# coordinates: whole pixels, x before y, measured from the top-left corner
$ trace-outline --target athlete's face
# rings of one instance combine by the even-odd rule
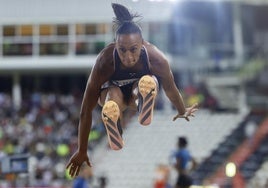
[[[116,42],[116,48],[120,57],[121,61],[125,67],[132,67],[138,62],[140,55],[142,47],[143,41],[141,35],[137,33],[132,33],[134,34],[121,34],[117,35]]]

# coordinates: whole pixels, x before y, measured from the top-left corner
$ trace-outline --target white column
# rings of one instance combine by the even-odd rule
[[[40,49],[39,44],[40,46],[40,42],[39,38],[40,40],[39,29],[39,25],[37,24],[33,24],[33,37],[32,41],[34,42],[32,42],[33,48],[32,46],[33,53],[32,57],[38,57],[39,55]]]
[[[244,51],[243,36],[242,26],[241,15],[241,6],[239,2],[233,2],[233,31],[234,45],[234,49],[236,61],[238,64],[242,63],[244,55]]]
[[[68,55],[70,56],[74,56],[76,51],[76,24],[74,23],[70,23],[68,26]]]
[[[15,73],[13,76],[13,81],[12,92],[12,96],[13,102],[15,109],[19,109],[21,106],[21,93],[20,78],[19,74]]]
[[[4,26],[0,25],[0,57],[4,56],[3,55],[3,34],[2,29],[3,31],[3,27]]]

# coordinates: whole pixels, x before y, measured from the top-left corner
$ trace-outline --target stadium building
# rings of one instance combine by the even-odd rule
[[[97,177],[104,176],[108,178],[108,188],[145,188],[152,187],[155,180],[155,169],[158,164],[170,165],[169,156],[178,135],[185,134],[190,140],[190,148],[198,159],[199,167],[192,173],[197,187],[205,183],[218,186],[233,187],[245,186],[254,187],[258,184],[263,187],[268,180],[267,171],[268,165],[267,134],[268,122],[266,118],[268,106],[267,92],[268,86],[267,68],[268,40],[268,1],[264,0],[216,0],[185,1],[181,0],[117,0],[116,2],[126,5],[131,11],[140,13],[143,17],[139,22],[143,31],[143,37],[164,52],[169,58],[176,82],[186,96],[187,105],[196,102],[202,103],[202,110],[189,125],[171,122],[174,112],[167,99],[161,92],[156,107],[156,116],[152,126],[146,130],[139,128],[135,120],[127,122],[125,133],[127,148],[118,153],[107,151],[105,133],[100,124],[98,115],[96,115],[94,129],[98,139],[91,134],[92,144],[88,150],[92,155],[94,176],[89,183],[93,187],[98,185]],[[64,165],[73,150],[77,123],[82,94],[86,85],[87,78],[99,52],[108,44],[114,41],[113,12],[111,5],[114,1],[100,0],[54,0],[42,1],[38,0],[8,1],[0,0],[0,104],[1,108],[0,115],[0,159],[13,155],[30,156],[27,165],[27,172],[5,172],[2,168],[5,160],[1,160],[0,186],[55,186],[71,187],[73,181],[65,176]],[[244,132],[248,124],[253,122],[256,126],[253,135],[253,150],[244,150],[249,139]],[[224,170],[228,162],[235,163],[238,173],[233,177],[227,177]],[[170,183],[175,184],[175,173],[171,168]],[[59,149],[63,144],[67,145],[69,153]],[[147,143],[148,147],[136,147]],[[48,164],[47,168],[37,163]],[[46,178],[51,182],[45,184]],[[48,113],[53,107],[55,111]],[[32,135],[34,130],[37,136]],[[27,123],[21,123],[24,119]],[[18,136],[12,134],[17,132]]]

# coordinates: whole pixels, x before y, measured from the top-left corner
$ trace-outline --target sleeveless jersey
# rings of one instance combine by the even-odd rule
[[[120,68],[120,64],[122,63],[119,57],[118,53],[116,49],[114,49],[114,52],[113,57],[114,55],[115,71],[113,75],[112,75],[109,82],[114,85],[121,87],[126,85],[131,84],[135,82],[145,75],[151,74],[150,70],[149,69],[149,60],[147,52],[144,46],[141,50],[140,59],[141,57],[141,62],[143,65],[143,66],[142,70],[136,71],[132,71],[128,69],[122,69]]]

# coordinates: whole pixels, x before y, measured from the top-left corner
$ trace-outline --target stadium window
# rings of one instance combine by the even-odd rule
[[[94,54],[98,54],[105,46],[105,42],[103,41],[98,41],[94,42],[77,42],[76,45],[76,55],[81,55]]]
[[[20,35],[23,36],[32,36],[33,34],[33,26],[31,25],[21,25],[20,28]]]
[[[78,55],[84,55],[89,54],[89,51],[88,46],[86,42],[77,42],[76,45],[75,54]]]
[[[44,36],[53,35],[53,33],[54,25],[42,24],[44,25],[40,25],[39,28],[39,34]]]
[[[96,43],[95,41],[94,48],[94,53],[96,53],[96,54],[100,52],[105,46],[105,42],[101,41],[97,41]]]
[[[84,35],[85,33],[85,29],[83,24],[76,24],[76,35]]]
[[[32,55],[32,44],[30,43],[4,43],[3,46],[3,56],[27,56]]]
[[[57,25],[57,35],[68,35],[68,25],[64,24],[65,25]]]
[[[86,24],[85,27],[85,34],[88,35],[96,35],[97,33],[97,25],[95,24]]]
[[[108,25],[104,23],[103,24],[99,24],[98,27],[98,33],[101,34],[106,34],[108,31]]]
[[[3,36],[15,36],[16,34],[16,26],[14,25],[5,25],[7,26],[3,26]]]
[[[40,55],[66,55],[68,52],[68,43],[40,43],[39,45],[40,51]]]

